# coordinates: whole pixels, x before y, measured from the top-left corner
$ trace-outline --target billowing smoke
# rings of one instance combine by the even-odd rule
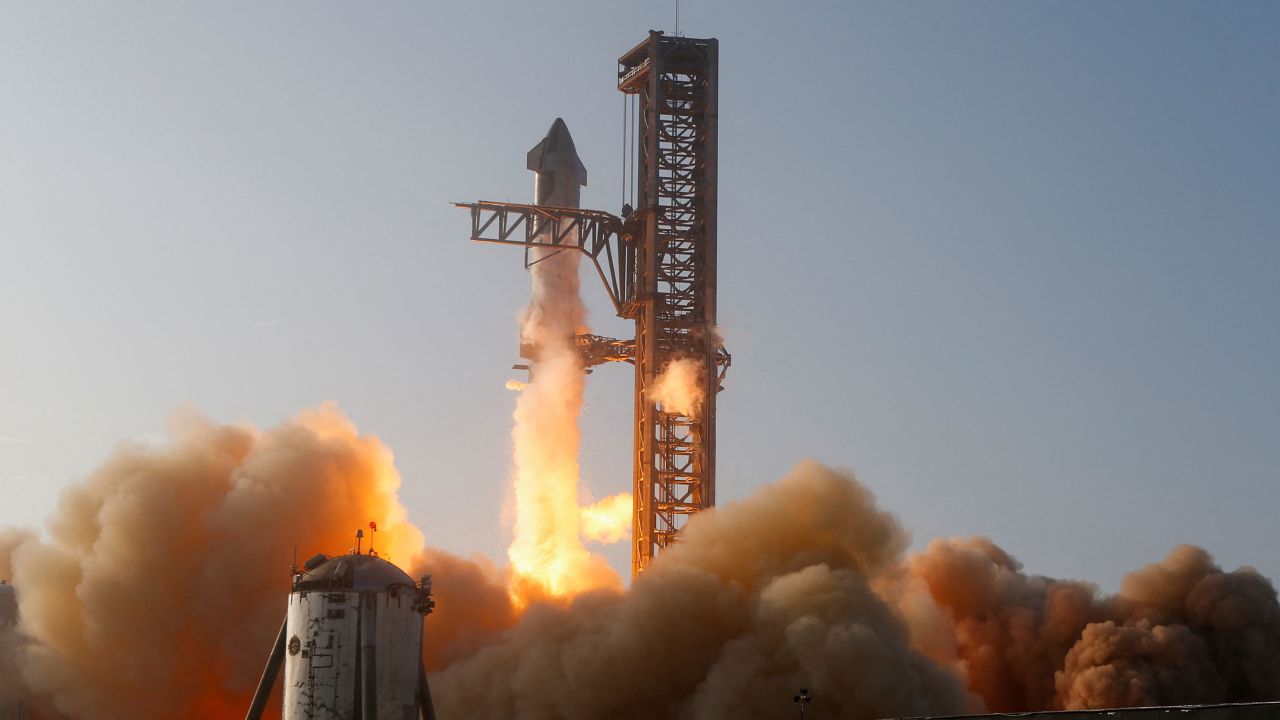
[[[1064,671],[1056,677],[1059,696],[1064,704],[1073,707],[1101,707],[1109,705],[1147,703],[1182,696],[1187,702],[1272,700],[1280,697],[1280,613],[1273,584],[1250,567],[1225,573],[1203,549],[1182,545],[1161,561],[1128,576],[1116,604],[1118,612],[1109,622],[1089,627],[1067,656]]]
[[[987,540],[979,539],[935,541],[907,562],[912,576],[924,582],[946,619],[931,626],[921,644],[931,647],[934,658],[963,668],[970,687],[982,697],[990,710],[1082,709],[1182,703],[1232,702],[1280,699],[1280,605],[1273,584],[1249,567],[1226,573],[1203,549],[1180,545],[1163,560],[1126,576],[1120,594],[1101,598],[1090,584],[1026,575],[1015,559]]]
[[[809,462],[749,500],[693,519],[682,540],[623,594],[600,593],[578,596],[571,606],[536,606],[496,642],[440,673],[434,685],[442,717],[495,718],[777,718],[793,711],[791,695],[803,685],[822,698],[823,718],[861,718],[958,712],[968,707],[960,679],[909,647],[907,627],[872,589],[870,579],[897,567],[908,538],[893,518],[877,508],[869,493],[849,477]]]
[[[433,573],[438,607],[426,622],[426,659],[441,718],[776,718],[794,712],[790,696],[802,685],[813,693],[815,716],[855,720],[903,715],[1280,699],[1280,609],[1273,584],[1250,569],[1224,571],[1202,550],[1186,546],[1127,577],[1119,594],[1104,597],[1088,584],[1028,575],[1011,555],[985,539],[941,540],[907,556],[907,534],[850,475],[808,462],[753,497],[694,517],[679,542],[626,591],[594,590],[552,602],[516,603],[513,570],[428,549],[395,497],[399,481],[387,447],[360,433],[333,408],[324,408],[265,431],[186,418],[163,444],[125,445],[64,497],[44,537],[0,531],[0,577],[18,588],[19,625],[0,634],[0,708],[20,698],[36,705],[42,718],[90,719],[241,718],[284,610],[291,556],[348,550],[353,529],[378,521],[377,548],[414,574]]]
[[[512,626],[518,621],[520,613],[512,598],[510,573],[495,567],[492,562],[482,557],[463,559],[429,547],[409,568],[412,578],[429,573],[433,576],[433,595],[438,607],[424,622],[424,661],[427,672],[434,672],[471,655],[500,632]]]
[[[18,683],[66,717],[98,720],[242,717],[275,632],[283,618],[294,546],[301,559],[317,552],[344,553],[354,542],[354,530],[376,520],[378,549],[395,562],[435,566],[443,597],[470,590],[475,598],[493,597],[488,604],[457,603],[458,621],[441,624],[434,648],[443,658],[457,655],[480,635],[513,622],[512,610],[502,607],[504,593],[481,593],[488,581],[478,566],[435,553],[421,560],[422,534],[408,522],[395,494],[400,482],[389,451],[375,438],[361,435],[336,409],[327,406],[263,433],[247,427],[214,425],[193,416],[178,420],[166,444],[123,445],[84,482],[67,490],[49,523],[47,540],[8,532],[0,537],[0,577],[18,589],[20,634],[0,638],[0,708]]]

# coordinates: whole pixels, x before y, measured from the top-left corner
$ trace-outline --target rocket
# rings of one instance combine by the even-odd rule
[[[572,137],[562,118],[556,118],[544,138],[527,153],[527,168],[535,173],[534,204],[565,208],[580,208],[581,187],[587,185],[587,171],[578,154]],[[538,348],[531,343],[521,342],[520,357],[537,362]],[[528,370],[530,382],[533,374],[532,368],[526,364],[515,364],[512,369]],[[529,251],[526,247],[526,267],[530,266]]]
[[[527,153],[527,168],[535,173],[535,204],[574,208],[580,207],[580,187],[587,185],[587,171],[578,155],[571,135],[563,119],[556,118],[544,138]]]

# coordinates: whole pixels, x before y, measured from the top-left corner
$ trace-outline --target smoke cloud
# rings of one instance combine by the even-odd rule
[[[242,716],[283,614],[293,547],[303,559],[316,552],[345,552],[353,542],[353,529],[378,522],[377,546],[393,560],[406,564],[422,551],[422,534],[408,522],[395,494],[400,482],[389,451],[375,438],[361,435],[335,408],[326,406],[264,433],[247,427],[215,425],[195,416],[177,419],[166,444],[124,444],[86,480],[65,493],[43,539],[6,533],[0,541],[0,569],[18,589],[20,637],[9,636],[4,661],[21,673],[0,673],[7,680],[17,680],[64,716],[71,718],[217,718]],[[441,586],[452,587],[455,568],[436,556]],[[435,647],[448,654],[451,640],[469,641],[461,627]],[[503,622],[498,611],[482,627]]]
[[[441,673],[435,683],[442,715],[481,718],[774,718],[792,710],[791,694],[803,685],[822,698],[823,717],[860,718],[955,712],[968,707],[960,680],[908,647],[908,630],[871,588],[870,579],[897,564],[907,537],[893,518],[877,508],[869,493],[849,477],[808,462],[778,483],[747,501],[696,517],[685,531],[684,540],[666,554],[624,594],[594,593],[580,596],[569,606],[534,606],[500,640]]]
[[[433,573],[438,607],[425,626],[425,656],[441,718],[776,718],[795,711],[790,695],[807,686],[822,718],[853,720],[911,715],[1263,700],[1280,698],[1280,605],[1272,583],[1251,569],[1223,571],[1203,549],[1185,546],[1127,576],[1118,595],[1103,595],[1087,583],[1028,575],[1013,556],[985,538],[937,540],[909,556],[907,533],[851,475],[809,461],[749,498],[696,516],[673,547],[626,591],[594,590],[552,602],[512,600],[522,580],[511,568],[428,549],[395,497],[399,481],[389,450],[327,406],[265,431],[180,417],[164,444],[123,445],[83,482],[66,492],[44,535],[0,531],[0,578],[15,583],[20,618],[0,631],[0,705],[33,702],[41,718],[90,719],[241,718],[283,613],[294,544],[300,557],[350,549],[353,529],[378,521],[377,547],[413,574]]]
[[[1280,605],[1273,584],[1249,567],[1227,573],[1203,549],[1187,546],[1176,547],[1165,559],[1128,575],[1118,596],[1101,596],[1087,583],[1026,575],[1017,561],[988,540],[976,539],[935,541],[907,563],[912,576],[925,584],[945,619],[921,634],[920,644],[933,648],[930,654],[942,663],[963,668],[969,685],[992,711],[1101,708],[1186,703],[1244,702],[1280,699]]]
[[[412,578],[431,573],[433,580],[433,595],[438,609],[424,621],[424,661],[427,672],[433,672],[472,655],[492,638],[518,621],[520,613],[512,598],[511,588],[514,583],[507,570],[500,570],[484,557],[464,559],[429,547],[425,552],[413,561],[410,571]]]

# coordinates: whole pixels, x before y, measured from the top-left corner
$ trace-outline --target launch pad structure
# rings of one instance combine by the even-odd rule
[[[616,360],[634,364],[634,410],[632,574],[640,574],[673,542],[690,517],[715,504],[716,398],[731,360],[717,333],[717,200],[718,40],[678,37],[651,30],[648,38],[618,59],[618,90],[636,98],[635,209],[623,208],[622,216],[577,208],[490,202],[460,203],[471,211],[471,240],[516,245],[531,248],[559,248],[578,251],[590,259],[605,286],[618,316],[635,323],[635,337],[623,340],[579,334],[574,341],[586,368]],[[691,360],[697,365],[702,401],[697,409],[664,407],[654,396],[660,374],[675,360]]]

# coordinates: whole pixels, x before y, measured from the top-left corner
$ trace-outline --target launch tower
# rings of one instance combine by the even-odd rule
[[[620,317],[635,322],[635,338],[623,341],[592,335],[578,336],[575,341],[586,367],[614,360],[635,364],[632,575],[642,572],[663,549],[671,545],[690,517],[715,503],[716,396],[730,361],[716,331],[718,40],[669,36],[652,30],[648,38],[619,58],[618,89],[635,98],[635,209],[624,208],[622,218],[598,210],[488,202],[459,204],[471,210],[472,240],[536,247],[552,246],[581,251],[592,261]],[[688,359],[697,363],[702,402],[696,410],[666,408],[655,398],[654,385],[671,361]]]

